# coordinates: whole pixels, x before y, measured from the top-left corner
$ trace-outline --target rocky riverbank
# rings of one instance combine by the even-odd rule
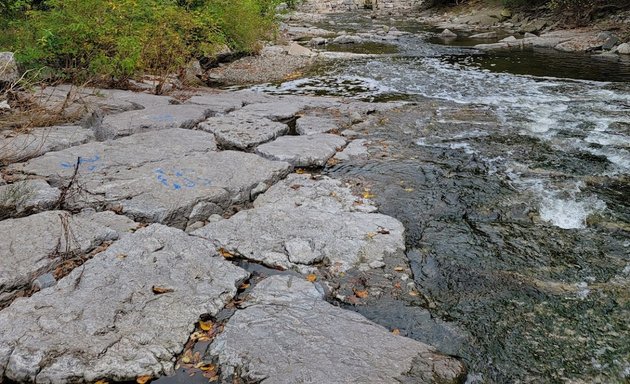
[[[0,146],[5,163],[0,191],[2,237],[0,246],[0,380],[41,383],[134,381],[145,382],[183,369],[216,382],[248,382],[266,380],[273,382],[461,382],[465,376],[465,365],[430,346],[398,335],[398,330],[384,328],[358,314],[327,303],[339,292],[349,292],[357,303],[377,294],[370,285],[340,278],[345,275],[377,272],[405,292],[414,292],[414,285],[400,279],[410,271],[404,257],[404,229],[399,220],[377,213],[369,192],[311,172],[331,161],[336,163],[368,155],[362,141],[353,141],[352,126],[366,119],[369,113],[400,107],[400,103],[372,104],[335,98],[266,95],[248,91],[220,92],[197,89],[185,99],[139,93],[60,86],[39,91],[32,97],[50,108],[69,102],[86,107],[87,115],[73,126],[35,127],[23,133],[3,131]],[[246,261],[285,271],[274,277],[256,277],[240,266]],[[186,345],[208,344],[207,354],[192,354]]]

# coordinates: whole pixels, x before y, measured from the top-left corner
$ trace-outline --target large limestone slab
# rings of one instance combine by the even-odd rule
[[[261,155],[270,159],[288,162],[294,166],[299,167],[323,167],[329,159],[334,156],[338,149],[342,147],[346,144],[346,140],[339,136],[331,134],[314,134],[303,136],[286,136],[278,138],[272,142],[261,145],[257,148],[256,152]]]
[[[53,288],[43,290],[26,299],[18,299],[9,307],[0,312],[0,377],[21,382],[52,383],[93,382],[100,379],[127,381],[142,375],[154,376],[173,373],[175,357],[181,352],[200,315],[207,314],[214,315],[236,294],[237,286],[248,276],[245,271],[216,256],[214,249],[202,240],[193,238],[179,230],[155,224],[139,230],[134,234],[127,235],[64,278]],[[156,295],[154,287],[164,289],[166,293]]]
[[[70,147],[86,143],[94,139],[94,135],[92,131],[78,126],[56,126],[50,127],[33,128],[29,133],[14,134],[10,133],[0,134],[0,162],[11,163],[25,160],[36,157],[48,152],[61,150]]]
[[[73,215],[64,211],[48,211],[23,218],[0,221],[0,288],[0,308],[13,298],[17,290],[29,288],[33,280],[42,274],[48,272],[65,259],[71,257],[88,253],[103,243],[117,239],[122,232],[126,232],[135,228],[136,224],[123,216],[118,216],[111,212],[99,213],[88,215]]]
[[[237,113],[224,116],[211,117],[199,125],[199,129],[204,131],[213,133],[218,144],[225,149],[250,150],[259,145],[274,139],[289,132],[289,127],[285,124],[258,117]]]
[[[303,135],[310,135],[320,133],[328,133],[339,129],[339,125],[333,118],[324,116],[304,116],[299,118],[296,122],[296,130],[298,134]]]
[[[192,234],[212,241],[217,247],[273,267],[289,268],[304,272],[313,271],[313,265],[323,265],[334,274],[354,268],[365,270],[381,267],[386,256],[404,251],[404,227],[400,222],[391,217],[375,213],[367,213],[375,209],[370,205],[365,205],[357,198],[351,198],[349,190],[345,190],[333,181],[325,180],[319,185],[303,180],[291,179],[271,189],[268,196],[262,195],[255,204],[255,208],[242,211],[228,219],[212,222]]]
[[[366,145],[368,145],[368,141],[364,139],[355,139],[348,144],[344,149],[344,150],[336,154],[334,158],[340,161],[347,161],[352,160],[367,159],[369,155]]]
[[[441,354],[431,346],[393,334],[385,328],[371,322],[359,314],[336,307],[324,301],[320,292],[313,284],[302,279],[290,276],[272,276],[259,283],[252,291],[250,299],[243,304],[246,308],[238,311],[230,318],[223,331],[213,342],[209,351],[210,357],[217,357],[225,381],[233,374],[255,382],[276,383],[372,383],[377,384],[424,383],[461,383],[465,378],[465,368],[459,360]]]
[[[214,113],[211,108],[206,107],[202,105],[162,105],[138,110],[130,111],[112,115],[105,116],[101,124],[93,127],[97,140],[103,140],[112,139],[146,131],[176,128],[192,129],[199,123]]]
[[[62,192],[57,188],[51,187],[45,180],[31,180],[19,181],[12,184],[0,186],[0,220],[10,217],[17,217],[52,209],[58,204]]]
[[[58,152],[52,152],[40,158],[12,167],[12,171],[43,177],[56,186],[67,186],[72,178],[77,158],[81,156],[81,163],[73,185],[73,190],[66,202],[70,207],[79,208],[90,206],[100,209],[114,209],[138,221],[163,223],[182,228],[197,221],[203,221],[213,214],[220,214],[231,205],[250,201],[288,173],[292,167],[287,163],[271,161],[252,154],[232,151],[214,152],[215,145],[212,135],[204,132],[177,129],[136,135],[106,143],[92,143]]]

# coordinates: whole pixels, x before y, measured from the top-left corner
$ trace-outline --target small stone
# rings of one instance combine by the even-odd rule
[[[40,290],[54,286],[56,284],[56,280],[53,274],[51,273],[46,273],[36,278],[34,282],[33,281],[33,286]]]
[[[617,48],[617,53],[626,55],[630,55],[630,43],[622,43],[624,44],[620,44]]]
[[[444,29],[439,35],[440,37],[447,38],[456,38],[458,35],[448,29]]]

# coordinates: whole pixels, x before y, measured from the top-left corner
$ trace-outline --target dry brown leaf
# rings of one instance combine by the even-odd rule
[[[249,288],[250,286],[250,284],[248,283],[244,283],[240,285],[239,288],[240,289],[244,289],[242,290]]]
[[[308,280],[310,282],[315,282],[317,280],[317,276],[314,274],[309,274],[306,276],[306,280]]]
[[[219,248],[218,252],[219,250],[220,255],[227,259],[232,258],[235,256],[234,253],[231,252],[223,248]]]
[[[307,172],[305,170],[301,168],[297,168],[296,170],[295,168],[295,173],[299,174],[303,174]]]
[[[359,298],[364,298],[368,297],[369,293],[367,290],[354,290],[354,294]]]
[[[106,380],[101,379],[101,380],[96,381],[95,384],[106,384],[110,383]]]
[[[169,293],[175,291],[171,288],[167,288],[158,286],[152,286],[152,292],[157,295],[162,294]]]
[[[404,268],[399,266],[397,267],[396,268],[395,266],[394,271],[399,272],[403,272],[404,270]]]
[[[144,375],[136,378],[136,383],[139,384],[145,384],[151,380],[152,376],[150,375]]]
[[[195,367],[203,371],[215,371],[217,367],[213,364],[211,363],[199,362]]]
[[[209,331],[214,327],[214,323],[211,321],[200,321],[199,324],[200,328],[204,331]]]
[[[398,336],[399,334],[400,336],[400,330],[398,329],[393,329],[391,333]]]
[[[362,193],[362,197],[365,199],[371,199],[375,197],[375,195],[371,194],[369,190],[366,190]]]

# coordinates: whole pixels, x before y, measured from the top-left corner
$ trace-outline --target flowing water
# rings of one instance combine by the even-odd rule
[[[523,52],[484,55],[469,48],[439,44],[425,26],[400,21],[399,29],[415,32],[379,56],[328,63],[303,78],[279,84],[266,84],[255,88],[272,93],[338,95],[373,101],[393,99],[410,101],[412,105],[379,116],[360,126],[362,135],[372,142],[370,161],[344,163],[326,171],[336,177],[358,180],[370,187],[382,212],[400,219],[407,228],[408,258],[418,287],[432,316],[459,328],[468,341],[448,352],[461,356],[470,368],[469,383],[626,382],[630,381],[630,64],[582,55],[561,55],[549,52]],[[362,17],[337,16],[334,29],[367,30],[376,22]],[[392,319],[414,315],[403,307],[400,313],[373,315],[374,321],[391,324]],[[431,338],[402,324],[401,332],[424,341]]]

